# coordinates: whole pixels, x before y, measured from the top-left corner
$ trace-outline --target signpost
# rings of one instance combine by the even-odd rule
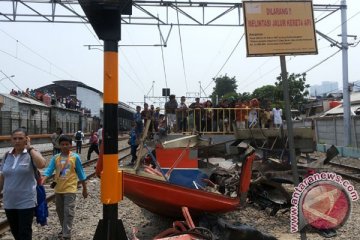
[[[317,54],[317,47],[313,14],[312,1],[253,1],[249,2],[245,1],[243,4],[245,22],[246,44],[248,57],[261,56],[280,56],[281,76],[283,83],[283,88],[288,137],[288,145],[294,184],[296,187],[299,183],[299,178],[295,153],[289,93],[288,72],[287,74],[285,55],[294,55]],[[305,230],[301,230],[301,239],[306,239]]]
[[[243,2],[244,15],[247,49],[247,56],[269,56],[309,54],[317,54],[317,49],[312,3],[311,1],[273,1],[269,2],[265,1],[254,1],[250,2]]]

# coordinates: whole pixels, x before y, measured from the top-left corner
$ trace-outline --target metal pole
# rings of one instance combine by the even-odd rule
[[[199,98],[201,98],[201,81],[199,81],[199,87],[200,85],[199,94]]]
[[[351,143],[351,122],[350,99],[350,95],[348,79],[348,53],[347,30],[347,9],[346,0],[342,0],[341,2],[341,6],[342,40],[342,61],[343,83],[343,103],[344,113],[343,117],[344,129],[344,141],[343,146],[349,146]]]
[[[152,95],[154,98],[154,85],[155,81],[153,81],[152,88]]]
[[[288,81],[285,56],[280,56],[281,73],[282,77],[283,85],[283,90],[285,106],[285,112],[287,128],[288,142],[289,155],[291,163],[291,167],[292,171],[294,186],[298,186],[299,184],[299,178],[296,159],[295,154],[294,140],[291,114],[291,110],[289,92],[289,85]],[[301,228],[300,232],[301,236],[301,240],[305,240],[306,238],[306,233]]]

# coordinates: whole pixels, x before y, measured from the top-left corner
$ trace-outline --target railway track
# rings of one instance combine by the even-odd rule
[[[340,163],[338,162],[331,161],[327,163],[328,168],[327,166],[325,169],[326,171],[330,171],[342,176],[342,177],[360,182],[360,168],[349,165],[350,164],[345,164],[340,161]],[[302,155],[301,157],[306,160],[309,157]],[[316,160],[316,158],[312,158],[312,160]],[[336,160],[334,161],[338,161],[340,160]]]
[[[52,155],[53,151],[54,150],[49,149],[51,150],[46,150],[41,152],[43,156],[45,156]],[[118,141],[128,140],[130,138],[126,137],[120,137],[119,136]],[[82,145],[82,150],[83,148],[87,148],[91,145],[89,143],[85,143],[83,144]],[[72,151],[77,149],[76,148],[74,145],[72,148],[71,146],[71,149]]]
[[[354,167],[349,165],[332,162],[330,162],[328,163],[332,166],[331,170],[337,174],[350,179],[360,182],[360,168]]]
[[[98,158],[96,158],[91,160],[83,162],[82,165],[84,169],[84,171],[87,177],[87,180],[95,176],[95,170],[94,166],[96,166],[96,161],[97,163]],[[54,201],[55,199],[55,195],[54,191],[50,186],[51,183],[54,176],[53,174],[44,185],[46,192],[47,200],[48,204]],[[7,220],[5,214],[5,212],[2,208],[0,211],[0,236],[6,232],[9,231],[9,224]],[[125,155],[120,158],[119,157],[119,162],[131,156],[130,151],[130,147],[124,147],[126,148],[122,148],[117,152],[121,153],[125,153]],[[2,206],[2,193],[0,196],[0,201]]]

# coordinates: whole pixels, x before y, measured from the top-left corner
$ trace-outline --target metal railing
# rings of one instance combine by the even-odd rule
[[[258,108],[196,108],[194,109],[177,109],[175,114],[176,118],[175,123],[170,131],[175,132],[192,132],[196,131],[202,133],[217,134],[234,133],[234,128],[249,128],[266,127],[270,119],[270,112],[266,115],[269,119],[264,122],[265,118],[265,110]],[[173,125],[168,122],[168,126]]]

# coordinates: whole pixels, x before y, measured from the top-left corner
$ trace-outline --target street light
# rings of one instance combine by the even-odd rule
[[[2,80],[9,79],[15,77],[15,75],[10,75],[12,76],[7,76],[0,79],[0,83]]]
[[[15,75],[11,75],[11,76],[8,77],[8,76],[1,78],[0,81],[1,85],[7,90],[10,91],[10,89],[5,86],[2,82],[2,80],[8,79],[12,80],[10,79],[16,76]]]

